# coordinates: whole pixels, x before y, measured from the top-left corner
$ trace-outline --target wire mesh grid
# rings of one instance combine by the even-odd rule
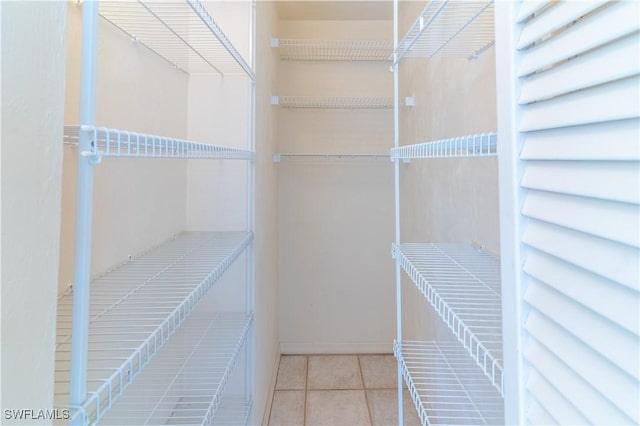
[[[278,39],[277,43],[281,60],[302,61],[388,61],[393,49],[393,45],[391,41],[368,40],[314,40],[292,39]]]
[[[426,57],[431,58],[437,55],[442,55],[472,59],[477,57],[485,50],[493,45],[494,35],[494,18],[493,1],[430,0],[399,43],[395,51],[394,66],[404,57]]]
[[[119,157],[173,158],[180,159],[235,159],[250,160],[254,157],[252,151],[218,145],[207,144],[191,141],[114,129],[87,125],[79,126],[64,126],[64,143],[77,146],[81,132],[85,132],[93,144],[93,151],[86,154],[94,156]]]
[[[217,411],[212,423],[213,426],[243,426],[249,424],[249,420],[252,407],[252,401],[247,401],[240,399],[234,399],[225,397],[222,401]]]
[[[122,425],[210,425],[217,416],[217,411],[221,404],[226,385],[238,359],[253,318],[244,314],[218,314],[204,311],[194,313],[139,376],[126,392],[101,419],[101,424]],[[226,418],[238,417],[236,407],[227,407]]]
[[[386,154],[353,153],[352,153],[277,153],[273,155],[273,162],[280,162],[284,161],[299,162],[328,161],[359,160],[370,161],[374,161],[383,159],[388,160],[390,155]]]
[[[418,341],[406,341],[401,344],[394,342],[394,353],[402,367],[402,374],[421,421],[422,425],[444,424],[449,425],[504,425],[504,402],[501,396],[469,357],[467,352],[457,343],[446,342],[442,343]]]
[[[409,159],[444,158],[467,157],[485,157],[497,155],[497,138],[496,133],[484,133],[480,134],[459,137],[417,144],[393,148],[391,150],[390,160]]]
[[[470,246],[459,244],[407,243],[393,246],[394,257],[398,258],[402,267],[433,307],[499,392],[502,392],[503,375],[502,358],[502,315],[499,261],[482,251]]]
[[[393,109],[393,98],[381,97],[317,97],[295,96],[278,96],[276,104],[286,108],[330,109]]]
[[[252,241],[253,235],[247,232],[187,232],[158,247],[111,270],[91,282],[90,321],[89,330],[87,399],[82,409],[86,414],[88,424],[97,421],[105,411],[142,370],[192,312],[196,305],[216,281]],[[72,313],[72,294],[66,294],[58,302],[56,349],[55,400],[57,406],[64,407],[68,405],[69,389]]]
[[[247,75],[253,79],[254,75],[253,71],[226,36],[204,6],[199,0],[150,1],[134,0],[112,1],[108,0],[99,2],[99,15],[130,36],[134,42],[142,44],[177,67],[187,72],[214,72],[223,75]]]

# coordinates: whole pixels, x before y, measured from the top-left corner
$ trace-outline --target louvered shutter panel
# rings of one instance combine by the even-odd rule
[[[640,424],[640,2],[566,1],[497,3],[496,7],[499,122],[498,142],[499,148],[502,249],[504,305],[505,341],[505,395],[507,421],[534,424]],[[508,407],[517,406],[517,414]]]

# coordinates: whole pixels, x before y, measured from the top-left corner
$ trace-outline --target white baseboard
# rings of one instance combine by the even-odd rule
[[[340,343],[322,342],[280,342],[281,354],[350,354],[369,353],[382,354],[393,353],[393,341],[380,341],[378,342]]]
[[[261,425],[267,426],[269,421],[272,403],[273,397],[274,392],[276,384],[279,365],[280,357],[281,353],[278,353],[275,359],[275,364],[272,370],[272,375],[269,390],[267,397],[266,406],[264,407]]]

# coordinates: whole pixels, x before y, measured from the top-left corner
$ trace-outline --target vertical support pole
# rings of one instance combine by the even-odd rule
[[[254,77],[250,79],[249,110],[249,134],[248,149],[254,152],[254,158],[248,162],[247,169],[247,231],[255,233],[255,165],[256,161],[255,154],[255,105],[256,89],[255,72]],[[246,400],[253,402],[254,391],[255,351],[256,326],[255,321],[247,335],[246,350]],[[247,249],[247,302],[246,311],[253,314],[255,310],[255,257],[254,253],[255,239],[254,233],[254,240]],[[255,70],[256,28],[256,21],[257,5],[255,0],[251,0],[250,9],[250,67]],[[250,420],[250,424],[256,423]],[[249,413],[251,418],[253,413]]]
[[[70,405],[74,407],[82,406],[87,396],[87,373],[90,281],[91,252],[93,170],[92,158],[85,153],[94,151],[93,133],[81,130],[79,136],[76,214],[73,292],[72,333],[70,386]],[[98,3],[94,0],[87,0],[82,3],[83,10],[82,33],[80,105],[80,125],[93,125],[95,104],[95,79]],[[72,424],[82,424],[84,419],[77,416],[72,419]]]
[[[393,69],[394,77],[394,147],[399,147],[399,82],[397,57],[399,16],[398,18],[398,0],[393,0],[394,29],[394,57],[393,57],[395,65]],[[396,340],[398,345],[402,345],[402,300],[401,271],[399,258],[395,256],[396,268],[395,272],[396,278]],[[400,230],[400,191],[399,172],[400,162],[397,158],[394,163],[394,183],[395,205],[395,243],[399,246],[401,237]],[[398,411],[398,425],[404,425],[403,417],[403,389],[402,366],[400,360],[397,361]]]
[[[519,66],[519,57],[516,43],[522,30],[522,24],[517,23],[518,7],[517,2],[495,2],[495,35],[497,102],[497,144],[499,184],[499,203],[502,294],[503,356],[504,370],[503,387],[505,424],[525,424],[525,392],[522,351],[522,326],[524,316],[522,298],[524,291],[522,268],[525,248],[521,243],[523,225],[523,218],[519,213],[523,203],[525,190],[519,186],[522,179],[523,167],[520,155],[523,143],[523,135],[519,131],[519,123],[518,94],[520,90],[520,80],[516,77]]]

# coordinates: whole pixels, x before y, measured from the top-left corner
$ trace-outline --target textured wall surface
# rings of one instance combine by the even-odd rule
[[[14,419],[4,419],[4,409],[51,409],[53,402],[53,378],[58,259],[59,255],[61,176],[62,166],[62,136],[65,79],[65,42],[66,2],[1,2],[2,91],[2,308],[2,332],[1,337],[2,359],[2,396],[1,403],[3,424],[20,424]],[[37,421],[44,425],[51,421]]]

